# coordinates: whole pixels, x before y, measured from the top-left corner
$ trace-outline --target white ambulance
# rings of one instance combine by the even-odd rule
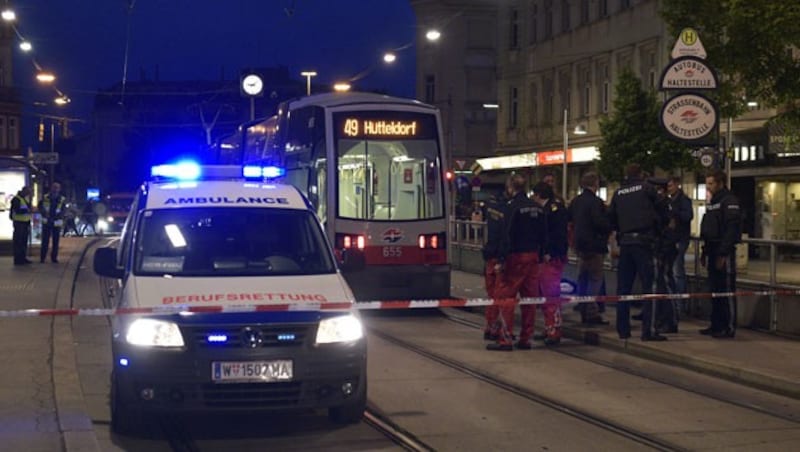
[[[315,212],[302,194],[292,186],[270,184],[267,179],[280,170],[268,167],[200,166],[189,162],[152,168],[153,179],[142,186],[136,196],[117,246],[97,249],[93,268],[100,276],[117,279],[116,307],[124,308],[176,308],[174,313],[115,316],[112,320],[114,361],[111,390],[112,429],[119,433],[142,433],[154,413],[227,411],[327,409],[330,419],[341,424],[360,421],[366,404],[366,343],[359,314],[354,310],[271,310],[269,305],[341,302],[352,306],[353,296],[338,268],[363,264],[346,255],[338,266]],[[263,305],[255,312],[213,313],[193,312],[185,307]]]

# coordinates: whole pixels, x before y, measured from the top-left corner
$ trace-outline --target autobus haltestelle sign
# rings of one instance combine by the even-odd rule
[[[706,97],[696,94],[682,94],[669,99],[662,108],[661,113],[662,125],[671,136],[680,141],[691,143],[696,143],[709,137],[714,131],[717,125],[718,117],[716,106]]]

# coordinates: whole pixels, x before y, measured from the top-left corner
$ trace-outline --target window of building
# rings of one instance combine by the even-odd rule
[[[569,0],[562,0],[561,3],[562,32],[566,33],[571,30],[571,10]]]
[[[8,117],[8,148],[13,150],[19,148],[19,135],[18,118],[14,117]]]
[[[538,113],[538,86],[535,82],[530,85],[530,125],[534,126],[538,126],[539,122]]]
[[[589,0],[581,0],[580,5],[580,24],[583,25],[587,24],[589,21],[589,14],[590,16],[589,9],[590,9],[589,4]]]
[[[518,87],[510,87],[509,92],[509,109],[508,126],[511,130],[517,128],[518,122]]]
[[[509,12],[509,49],[517,49],[519,46],[519,13],[517,8],[512,8]]]
[[[560,106],[561,108],[559,113],[563,113],[564,109],[568,111],[568,115],[573,113],[569,112],[571,104],[571,82],[570,77],[568,73],[562,73],[559,77],[559,86]],[[563,114],[560,119],[563,121]]]
[[[535,4],[534,1],[531,1],[530,10],[530,16],[529,39],[529,43],[534,45],[537,41],[538,36],[538,5]]]
[[[0,87],[4,87],[7,85],[6,80],[6,66],[4,63],[0,63]]]
[[[608,16],[608,0],[598,0],[598,10],[599,16],[600,18],[604,18]]]
[[[648,58],[649,65],[648,72],[648,79],[649,85],[651,89],[656,89],[656,59],[655,52],[650,52]]]
[[[553,120],[554,98],[553,80],[550,78],[546,78],[543,83],[543,93],[545,93],[545,100],[544,115],[543,119],[545,124],[552,124]]]
[[[8,144],[7,139],[7,127],[6,120],[7,120],[6,116],[0,116],[0,149],[6,149]]]
[[[588,69],[584,71],[583,84],[582,114],[584,117],[588,117],[590,114],[590,109],[591,81],[590,72]]]
[[[545,39],[550,39],[553,35],[553,0],[545,0],[544,7],[545,11],[544,24],[544,35]]]
[[[431,104],[435,103],[435,75],[425,75],[425,102]]]
[[[630,0],[620,0],[620,9],[623,10],[630,8],[631,4]]]
[[[597,80],[599,91],[598,105],[600,113],[606,113],[609,111],[610,95],[610,84],[608,63],[601,63],[598,67],[598,73]]]

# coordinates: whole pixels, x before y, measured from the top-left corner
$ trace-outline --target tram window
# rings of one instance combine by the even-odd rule
[[[343,139],[338,141],[338,216],[345,218],[376,220],[410,220],[442,217],[443,213],[443,194],[441,190],[440,165],[437,154],[438,148],[435,140],[417,140],[379,141]]]

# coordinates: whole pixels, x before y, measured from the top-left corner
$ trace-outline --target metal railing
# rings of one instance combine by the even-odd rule
[[[751,238],[743,238],[737,249],[737,281],[744,284],[767,287],[771,289],[800,289],[800,241],[775,240]],[[450,220],[450,246],[473,250],[480,250],[486,239],[486,223],[466,220]],[[697,237],[691,237],[692,242],[686,254],[687,277],[691,277],[698,281],[708,275],[701,265],[701,240]],[[770,298],[770,331],[776,331],[778,326],[778,298],[773,294]],[[615,270],[615,261],[609,256],[606,261],[606,268]],[[570,263],[576,263],[576,257],[570,254]]]

